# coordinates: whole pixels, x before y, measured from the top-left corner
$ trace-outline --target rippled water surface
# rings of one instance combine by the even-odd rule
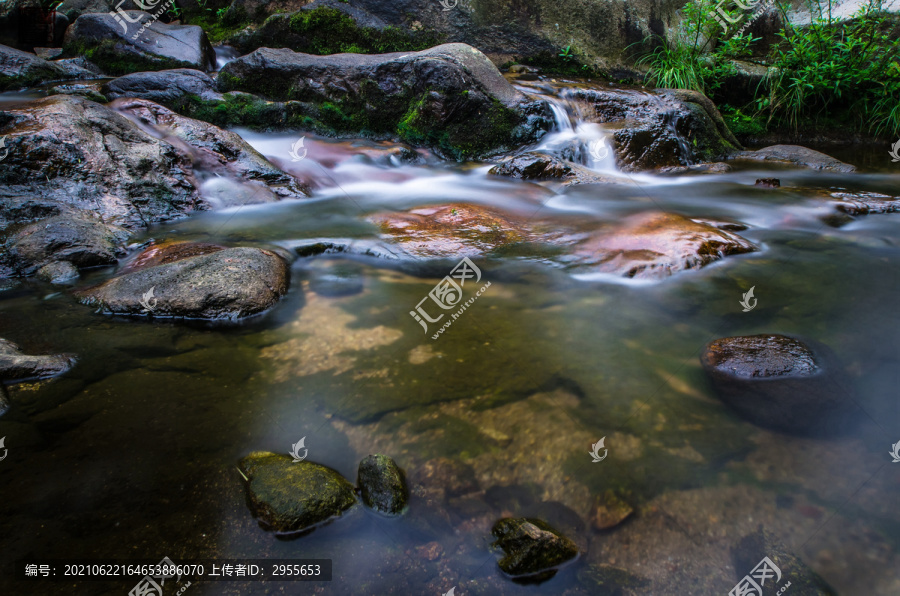
[[[0,293],[0,334],[32,353],[71,352],[78,365],[61,380],[10,387],[12,408],[0,421],[10,455],[0,463],[0,529],[6,562],[29,556],[117,558],[331,558],[335,569],[332,583],[207,583],[191,586],[189,594],[443,594],[455,585],[457,594],[599,594],[585,570],[598,563],[620,566],[646,579],[645,594],[726,594],[747,570],[735,570],[729,551],[739,538],[761,526],[775,534],[842,594],[900,594],[900,470],[887,453],[900,438],[898,325],[900,214],[870,215],[833,228],[822,220],[834,211],[827,194],[839,190],[900,195],[900,178],[886,154],[858,155],[860,162],[880,163],[849,176],[786,168],[739,166],[727,174],[671,177],[618,173],[612,161],[582,152],[585,166],[621,179],[621,184],[562,187],[490,177],[487,164],[449,164],[421,149],[414,160],[393,144],[305,137],[306,158],[292,162],[289,152],[299,135],[239,132],[255,149],[314,188],[311,200],[231,207],[153,229],[139,240],[189,240],[270,247],[290,252],[321,239],[353,249],[296,259],[289,294],[271,312],[236,326],[101,316],[76,303],[67,289],[27,280]],[[456,262],[395,259],[370,216],[445,203],[485,205],[547,229],[601,226],[639,212],[662,211],[747,225],[739,234],[760,248],[655,282],[641,282],[568,268],[564,251],[551,243],[497,250],[476,261],[490,288],[435,341],[408,314]],[[414,488],[409,514],[393,520],[360,509],[297,540],[279,540],[259,527],[248,510],[237,460],[254,450],[285,452],[303,436],[310,457],[355,481],[358,462],[369,453],[391,454],[415,482],[424,463],[446,457],[471,465],[480,491],[445,498]],[[714,338],[763,332],[784,333],[829,345],[848,374],[845,390],[859,406],[859,432],[837,440],[802,439],[765,431],[737,417],[718,400],[698,364],[701,347]],[[490,546],[490,525],[504,515],[541,517],[567,531],[586,552],[543,585],[520,585],[502,577]],[[548,152],[607,140],[608,129],[581,122],[559,103],[560,127],[536,147]],[[594,498],[609,488],[630,494],[637,513],[620,527],[604,533],[590,527]],[[82,582],[17,586],[6,594],[125,594],[133,585]],[[360,293],[336,297],[328,276],[337,273],[362,283]],[[587,451],[603,436],[610,455],[594,464]],[[744,313],[738,301],[753,286],[759,306]],[[82,285],[104,280],[115,272],[101,269],[78,281]],[[755,187],[756,178],[779,177],[780,189]]]

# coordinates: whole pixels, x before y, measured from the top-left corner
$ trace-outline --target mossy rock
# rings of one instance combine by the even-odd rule
[[[409,492],[404,473],[390,457],[383,455],[370,455],[360,463],[357,482],[363,503],[374,510],[387,515],[399,515],[404,512],[408,505]]]
[[[279,533],[292,533],[302,531],[340,515],[355,505],[357,501],[353,486],[336,471],[322,465],[307,461],[295,462],[290,456],[266,452],[254,452],[240,461],[240,469],[248,480],[247,487],[252,510],[264,527]]]
[[[553,577],[558,566],[575,558],[578,554],[578,548],[573,541],[543,521],[531,518],[505,518],[496,522],[491,532],[497,540],[493,543],[506,553],[498,562],[500,569],[511,576],[518,578],[530,578],[536,581],[542,581]]]

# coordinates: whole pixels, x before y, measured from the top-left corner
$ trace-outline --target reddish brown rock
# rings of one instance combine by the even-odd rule
[[[692,220],[677,214],[650,212],[627,217],[619,224],[600,232],[576,248],[577,264],[595,271],[612,273],[632,278],[661,278],[682,270],[700,268],[725,256],[750,252],[757,249],[753,244],[734,233]]]

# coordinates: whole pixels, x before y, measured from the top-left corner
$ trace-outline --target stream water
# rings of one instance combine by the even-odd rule
[[[76,303],[66,290],[29,279],[0,292],[0,335],[32,353],[73,352],[78,365],[62,379],[9,387],[13,407],[0,421],[8,457],[0,463],[0,548],[4,562],[29,557],[188,560],[210,558],[333,559],[334,579],[328,583],[196,582],[187,594],[435,594],[601,594],[590,582],[590,565],[614,564],[646,579],[645,594],[726,594],[747,570],[735,569],[729,552],[738,539],[761,526],[773,533],[839,591],[849,595],[900,593],[900,471],[887,453],[900,438],[898,320],[900,286],[900,214],[869,215],[838,228],[822,223],[831,208],[819,190],[899,194],[900,178],[885,151],[840,157],[877,166],[842,175],[771,166],[700,176],[663,177],[616,172],[605,128],[584,121],[553,89],[528,89],[553,98],[559,126],[535,147],[550,154],[577,145],[585,167],[622,179],[622,184],[565,187],[489,177],[486,163],[449,164],[420,149],[418,161],[398,160],[396,144],[305,136],[306,157],[294,162],[288,153],[299,135],[236,131],[272,162],[311,183],[311,200],[230,207],[152,229],[136,241],[174,239],[297,249],[319,239],[360,246],[379,246],[379,229],[368,216],[446,202],[485,205],[551,226],[611,222],[633,213],[657,210],[748,225],[740,234],[762,249],[652,283],[567,270],[556,253],[495,253],[478,263],[489,289],[435,341],[408,314],[453,264],[425,267],[360,252],[301,257],[293,264],[290,294],[269,313],[237,325],[106,317]],[[862,413],[859,433],[835,440],[802,439],[765,431],[737,417],[717,399],[699,366],[698,352],[712,338],[765,332],[789,334],[827,344],[845,367]],[[358,462],[371,452],[392,455],[415,482],[438,457],[470,465],[480,490],[459,496],[414,489],[409,514],[392,520],[359,509],[298,539],[280,540],[260,528],[248,509],[237,461],[255,449],[286,453],[303,436],[309,457],[355,481]],[[490,525],[504,515],[541,517],[571,534],[585,554],[541,585],[520,585],[503,578],[490,545]],[[637,513],[611,532],[591,529],[594,498],[610,488],[630,494]],[[133,584],[73,582],[12,585],[4,594],[127,594]],[[350,277],[363,291],[342,296],[329,284],[334,275]],[[603,436],[609,457],[595,464],[587,451]],[[759,306],[744,313],[738,301],[753,286]],[[109,278],[115,271],[97,270],[77,281],[82,286]],[[756,188],[756,178],[779,177],[781,189]]]

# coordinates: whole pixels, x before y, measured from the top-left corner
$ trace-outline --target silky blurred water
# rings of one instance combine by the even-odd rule
[[[870,215],[835,229],[821,219],[834,210],[819,190],[898,193],[900,174],[874,171],[837,175],[786,168],[737,169],[727,174],[672,177],[621,174],[610,161],[585,157],[585,166],[622,179],[623,184],[561,187],[490,177],[485,164],[449,164],[420,149],[415,160],[391,143],[322,139],[305,133],[306,158],[293,162],[288,152],[301,134],[239,132],[255,149],[314,188],[309,200],[232,207],[152,229],[135,241],[190,240],[295,249],[319,238],[350,246],[389,247],[370,215],[444,203],[483,204],[549,228],[598,225],[649,210],[744,223],[742,235],[761,249],[651,283],[569,270],[554,246],[497,252],[476,261],[490,287],[436,342],[408,314],[455,261],[421,264],[358,251],[297,258],[292,267],[291,291],[270,313],[233,325],[106,317],[76,303],[67,289],[28,280],[0,293],[0,335],[30,352],[77,354],[76,368],[59,380],[10,387],[12,408],[0,421],[9,456],[0,463],[0,549],[6,594],[127,594],[134,582],[8,583],[11,562],[24,558],[331,558],[335,570],[332,583],[196,583],[189,594],[444,594],[582,594],[600,593],[584,579],[589,565],[614,564],[649,579],[645,594],[725,594],[747,570],[734,569],[727,549],[761,524],[844,594],[891,594],[899,591],[900,514],[895,507],[900,474],[887,452],[900,439],[898,321],[900,214]],[[391,455],[411,475],[425,462],[444,456],[472,465],[482,490],[435,505],[415,490],[408,515],[389,520],[360,509],[295,540],[280,540],[258,527],[248,508],[236,461],[256,449],[286,453],[302,436],[313,460],[355,481],[358,462],[371,452]],[[847,372],[847,392],[859,404],[859,433],[834,440],[799,439],[762,430],[736,416],[719,402],[699,367],[698,354],[706,342],[719,337],[765,332],[807,338],[830,346]],[[502,577],[490,546],[489,526],[503,515],[536,515],[570,522],[586,553],[542,585],[520,585]],[[608,489],[629,491],[638,510],[633,519],[608,534],[589,528],[592,498]],[[600,125],[574,122],[539,142],[537,150],[609,140]],[[321,278],[335,272],[360,280],[362,293],[337,297],[322,289]],[[603,436],[609,457],[593,465],[587,450]],[[116,272],[107,268],[84,275],[78,286],[102,281]],[[739,300],[752,285],[759,306],[743,313]],[[778,176],[782,189],[762,189],[754,181]]]

